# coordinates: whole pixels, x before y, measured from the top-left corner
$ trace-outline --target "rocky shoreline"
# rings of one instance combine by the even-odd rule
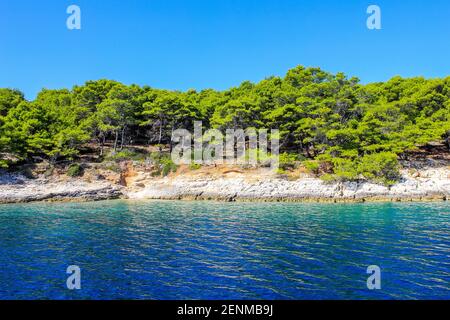
[[[441,201],[450,199],[450,167],[444,166],[417,170],[403,169],[401,182],[389,187],[367,182],[339,182],[327,183],[318,178],[305,176],[293,180],[263,171],[241,171],[231,170],[214,174],[199,172],[183,172],[167,177],[152,177],[146,170],[135,170],[114,180],[73,178],[57,179],[48,179],[44,177],[30,179],[18,174],[4,173],[0,174],[0,203],[11,203],[41,201],[92,201],[112,199],[132,199],[199,200],[242,201],[331,202],[395,201]]]
[[[117,199],[123,197],[122,187],[114,185],[108,182],[102,182],[98,181],[94,183],[90,183],[79,179],[72,179],[65,181],[51,181],[45,178],[29,179],[19,174],[2,174],[0,177],[0,203],[15,203],[41,201],[93,201],[113,199]]]
[[[241,201],[275,201],[298,202],[306,201],[325,202],[351,202],[374,201],[405,201],[450,200],[450,170],[446,168],[436,168],[422,171],[420,177],[412,177],[405,169],[402,181],[391,187],[384,186],[366,182],[341,182],[327,183],[317,178],[307,177],[292,181],[280,178],[268,177],[261,179],[254,177],[249,177],[243,174],[235,174],[231,177],[206,177],[200,178],[179,176],[173,179],[168,178],[153,180],[150,185],[142,181],[138,183],[139,187],[132,187],[127,190],[127,197],[131,199],[167,199]]]

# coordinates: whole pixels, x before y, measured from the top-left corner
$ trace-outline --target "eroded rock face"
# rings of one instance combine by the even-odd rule
[[[61,200],[61,201],[78,200],[91,201],[121,198],[142,199],[173,199],[241,201],[342,201],[389,200],[393,201],[424,200],[437,200],[450,199],[450,167],[445,167],[422,169],[418,171],[402,170],[402,181],[389,188],[384,186],[366,182],[354,182],[326,183],[319,179],[311,177],[304,177],[292,181],[280,178],[274,175],[248,172],[231,173],[215,175],[201,174],[194,175],[182,174],[164,178],[154,177],[147,171],[137,170],[129,177],[125,186],[106,178],[98,179],[91,175],[82,179],[61,177],[31,179],[18,174],[0,173],[0,203]]]
[[[29,202],[34,201],[57,200],[82,200],[89,201],[111,199],[119,198],[123,195],[122,188],[103,181],[90,182],[74,179],[68,179],[64,181],[52,181],[45,179],[28,179],[20,175],[6,174],[0,175],[0,203]]]
[[[131,186],[127,191],[128,198],[136,199],[209,199],[233,201],[237,200],[290,201],[304,201],[308,200],[331,201],[398,200],[409,200],[446,199],[450,198],[450,180],[447,176],[450,172],[448,168],[436,168],[427,170],[423,170],[419,176],[414,176],[406,171],[402,172],[403,176],[402,181],[391,187],[384,186],[366,182],[354,182],[326,183],[316,178],[304,178],[293,181],[267,177],[263,180],[258,180],[247,176],[214,178],[202,177],[187,177],[179,176],[171,179],[167,178],[147,180],[139,178],[139,188]]]

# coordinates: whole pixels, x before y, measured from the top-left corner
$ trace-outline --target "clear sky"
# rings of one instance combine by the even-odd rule
[[[258,81],[272,75],[284,75],[288,69],[300,64],[307,66],[318,66],[330,72],[342,71],[351,76],[358,76],[363,82],[384,81],[395,75],[410,76],[441,77],[450,75],[450,1],[446,0],[376,0],[370,1],[350,0],[109,0],[0,0],[0,87],[19,88],[31,100],[41,88],[70,88],[87,80],[107,78],[127,83],[147,84],[153,87],[179,90],[212,88],[223,89],[238,85],[245,80]],[[382,11],[382,30],[368,30],[366,26],[366,9],[371,4],[379,5]],[[67,6],[75,4],[81,8],[81,30],[68,30],[66,26]]]

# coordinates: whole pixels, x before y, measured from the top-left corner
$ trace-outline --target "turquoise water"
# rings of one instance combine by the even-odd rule
[[[304,204],[266,203],[165,202],[108,201],[91,203],[0,205],[0,299],[285,299],[450,299],[450,203]],[[77,264],[81,269],[81,290],[67,290],[66,285],[66,267]],[[368,265],[378,265],[381,269],[381,290],[367,290]]]

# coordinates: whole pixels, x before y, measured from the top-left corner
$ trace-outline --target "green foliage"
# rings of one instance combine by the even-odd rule
[[[296,154],[295,154],[284,152],[279,155],[279,168],[284,169],[282,170],[294,169],[296,168],[298,159],[298,155]]]
[[[192,170],[197,170],[201,168],[201,166],[202,165],[198,164],[192,162],[189,166],[189,169]]]
[[[76,163],[74,163],[70,165],[67,171],[67,175],[71,177],[79,177],[83,175],[84,173],[84,171],[81,165]]]
[[[0,168],[8,168],[9,164],[7,160],[0,159]]]
[[[305,160],[307,161],[303,161],[303,163],[302,163],[308,171],[314,174],[319,174],[320,162],[316,160]]]
[[[333,174],[324,174],[321,178],[325,181],[346,181],[359,180],[363,179],[388,186],[396,183],[400,179],[399,165],[396,154],[389,152],[382,152],[380,153],[368,154],[356,159],[336,158],[332,158],[333,168]]]
[[[167,176],[169,173],[178,171],[177,170],[177,167],[175,163],[170,159],[168,158],[166,158],[161,160],[161,164],[162,166],[161,170],[162,176]]]
[[[446,139],[450,150],[450,78],[429,80],[419,77],[406,79],[395,77],[384,83],[360,84],[358,78],[349,78],[342,73],[332,74],[317,68],[299,66],[288,71],[285,77],[270,77],[258,83],[244,82],[239,86],[225,91],[205,90],[198,92],[192,89],[185,92],[154,89],[147,86],[126,85],[110,80],[89,81],[70,90],[42,90],[34,101],[26,101],[20,91],[0,88],[0,166],[5,168],[13,158],[17,162],[30,160],[37,155],[53,162],[64,159],[77,159],[86,143],[95,144],[101,156],[105,147],[110,147],[116,152],[110,159],[141,159],[141,155],[129,151],[132,145],[155,145],[161,151],[171,149],[171,136],[174,129],[183,128],[192,131],[194,121],[202,120],[204,130],[212,128],[221,130],[255,128],[280,129],[280,169],[287,170],[294,168],[299,160],[308,159],[302,163],[314,174],[327,175],[324,179],[349,180],[366,179],[391,185],[398,177],[396,158],[408,150],[413,150],[430,142]],[[173,171],[175,166],[158,154],[157,159],[161,174]],[[257,150],[260,163],[270,159],[270,155]]]
[[[152,152],[154,153],[151,153],[150,158],[153,162],[156,168],[156,170],[151,174],[154,176],[166,176],[172,172],[176,172],[177,170],[177,165],[174,163],[169,155],[156,152]]]
[[[106,170],[108,170],[117,173],[121,173],[122,169],[121,169],[120,165],[114,162],[107,162],[102,165],[102,167]]]
[[[358,178],[358,174],[357,165],[356,161],[354,160],[343,158],[333,158],[332,162],[333,164],[333,170],[336,178],[340,180],[354,180]]]
[[[364,177],[369,180],[387,185],[391,185],[398,181],[400,177],[398,160],[396,154],[389,152],[383,152],[379,153],[373,154],[363,156],[359,161],[357,171]]]
[[[124,149],[124,150],[116,152],[112,152],[104,159],[107,161],[115,161],[130,160],[141,161],[145,160],[146,156],[146,154],[128,149]]]
[[[11,89],[6,89],[0,88],[0,117],[5,116],[6,116],[9,110],[15,107],[25,100],[23,95],[20,91]]]
[[[335,176],[337,175],[329,174],[325,174],[321,176],[320,175],[320,179],[326,183],[329,183],[334,182],[339,179]]]

